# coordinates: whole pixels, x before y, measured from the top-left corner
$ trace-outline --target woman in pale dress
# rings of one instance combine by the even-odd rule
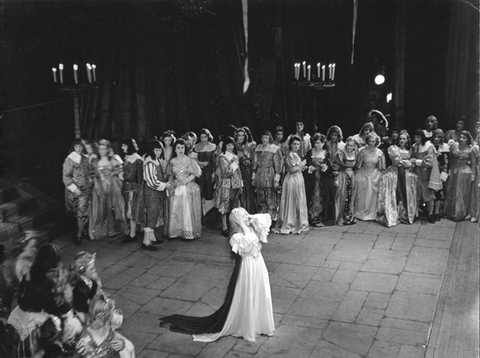
[[[449,177],[447,181],[446,190],[445,212],[447,217],[455,221],[471,220],[471,202],[474,191],[473,184],[475,179],[476,159],[472,143],[472,135],[467,131],[462,131],[459,135],[458,142],[454,142],[450,148],[449,171]]]
[[[186,148],[186,142],[182,139],[178,139],[173,146],[174,153],[167,166],[167,176],[169,184],[169,202],[167,226],[167,236],[171,238],[180,237],[184,239],[193,239],[201,237],[201,203],[200,188],[194,179],[201,175],[201,169],[195,160],[187,156],[185,152]]]
[[[376,220],[377,214],[378,185],[382,171],[385,167],[385,159],[382,151],[376,147],[379,145],[380,138],[373,132],[367,135],[365,139],[367,145],[361,149],[358,155],[356,166],[360,169],[355,173],[354,182],[353,200],[354,202],[354,214],[357,219],[365,221],[372,220]]]
[[[287,173],[284,179],[278,217],[275,228],[273,232],[281,234],[289,234],[291,233],[298,234],[309,231],[308,212],[304,180],[302,172],[307,169],[305,160],[301,160],[298,154],[301,143],[301,138],[295,135],[289,139],[289,145],[290,151],[286,157],[286,165]]]
[[[399,136],[398,145],[391,145],[388,149],[388,153],[392,161],[392,165],[387,169],[380,179],[378,203],[378,221],[388,227],[396,226],[398,222],[412,224],[415,218],[417,202],[417,194],[416,190],[417,182],[417,175],[412,172],[413,166],[410,160],[410,137],[406,131],[401,131]]]
[[[224,303],[218,310],[208,317],[195,317],[176,315],[161,318],[162,323],[170,324],[170,330],[187,334],[193,334],[194,341],[211,342],[223,336],[243,337],[245,340],[254,342],[258,335],[272,336],[275,329],[270,285],[268,273],[261,251],[262,243],[267,243],[267,237],[271,221],[269,214],[249,215],[244,208],[234,208],[230,215],[230,223],[233,234],[230,241],[236,260],[236,264],[229,283]]]
[[[410,160],[414,166],[414,172],[418,175],[417,188],[417,204],[419,208],[421,203],[425,203],[428,210],[428,220],[431,224],[436,222],[435,218],[433,214],[434,210],[435,190],[442,190],[442,185],[434,145],[429,141],[427,139],[423,130],[417,129],[414,134],[414,144],[411,149],[411,158]]]
[[[338,172],[336,180],[337,186],[335,193],[335,224],[351,225],[355,224],[355,221],[353,205],[353,187],[354,169],[358,154],[355,148],[355,143],[352,137],[347,137],[344,148],[337,151],[334,158],[335,161],[338,166]]]
[[[374,127],[372,123],[370,122],[366,122],[362,127],[358,134],[354,135],[353,138],[357,150],[367,145],[366,141],[366,137],[370,132],[374,132]]]
[[[123,169],[122,163],[115,159],[112,149],[110,141],[104,139],[99,141],[99,151],[100,159],[92,159],[92,166],[94,187],[92,191],[92,201],[90,206],[89,223],[89,235],[92,240],[100,239],[109,236],[113,236],[122,233],[126,233],[127,227],[125,212],[125,205],[122,193]]]

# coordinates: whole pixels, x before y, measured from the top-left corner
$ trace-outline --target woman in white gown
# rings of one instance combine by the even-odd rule
[[[255,341],[256,336],[261,334],[272,336],[275,329],[273,315],[273,310],[269,278],[267,269],[261,253],[261,242],[266,243],[271,220],[270,215],[266,214],[249,215],[244,208],[234,208],[230,214],[230,224],[234,233],[231,237],[230,244],[234,253],[239,255],[236,259],[236,265],[231,278],[224,303],[215,313],[207,317],[195,317],[176,315],[160,318],[162,322],[171,324],[170,329],[177,332],[192,334],[195,341],[212,342],[223,336],[243,337],[247,341]]]

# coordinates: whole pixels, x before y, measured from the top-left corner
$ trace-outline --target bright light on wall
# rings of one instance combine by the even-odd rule
[[[385,81],[385,76],[383,74],[379,74],[375,77],[374,81],[376,85],[382,85]]]
[[[388,93],[386,96],[386,102],[389,103],[392,101],[392,93]]]

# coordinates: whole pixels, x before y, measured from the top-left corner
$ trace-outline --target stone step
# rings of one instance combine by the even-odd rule
[[[8,221],[8,218],[16,214],[21,215],[26,213],[37,208],[37,206],[35,198],[30,196],[24,196],[13,200],[6,203],[0,204],[0,221]]]
[[[21,232],[32,229],[53,221],[57,222],[60,220],[59,207],[51,207],[49,208],[38,208],[23,215],[16,214],[9,217],[8,218],[7,222],[11,223],[15,223],[20,225],[19,231]]]
[[[20,195],[16,187],[14,186],[0,186],[0,204],[6,203],[11,201],[20,197]]]

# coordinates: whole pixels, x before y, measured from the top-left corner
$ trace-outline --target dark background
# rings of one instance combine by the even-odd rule
[[[291,133],[297,118],[305,120],[310,132],[315,123],[323,134],[333,123],[342,126],[345,136],[355,134],[365,120],[368,109],[376,108],[392,116],[390,124],[412,130],[422,126],[428,114],[436,115],[443,129],[451,129],[458,118],[465,116],[470,129],[478,118],[478,2],[450,0],[359,0],[355,47],[355,61],[351,66],[353,0],[249,0],[249,70],[251,82],[248,92],[243,94],[243,63],[245,55],[241,0],[201,0],[115,1],[0,1],[0,91],[1,169],[31,179],[39,188],[62,200],[61,166],[74,137],[73,99],[70,95],[55,88],[51,68],[65,63],[65,81],[73,82],[72,63],[79,63],[80,82],[86,83],[85,63],[96,63],[99,85],[81,96],[81,121],[82,137],[88,139],[110,139],[117,143],[122,137],[134,137],[141,143],[172,128],[178,135],[207,126],[216,137],[227,123],[250,126],[256,137],[263,128],[272,129],[280,123]],[[294,85],[294,63],[306,60],[316,73],[316,62],[336,62],[336,87],[314,92]],[[405,87],[394,84],[397,27],[396,23],[399,1],[405,6]],[[386,94],[396,89],[402,91],[404,98],[401,119],[385,100]],[[372,84],[375,74],[382,68],[386,68],[387,80],[383,87]]]

